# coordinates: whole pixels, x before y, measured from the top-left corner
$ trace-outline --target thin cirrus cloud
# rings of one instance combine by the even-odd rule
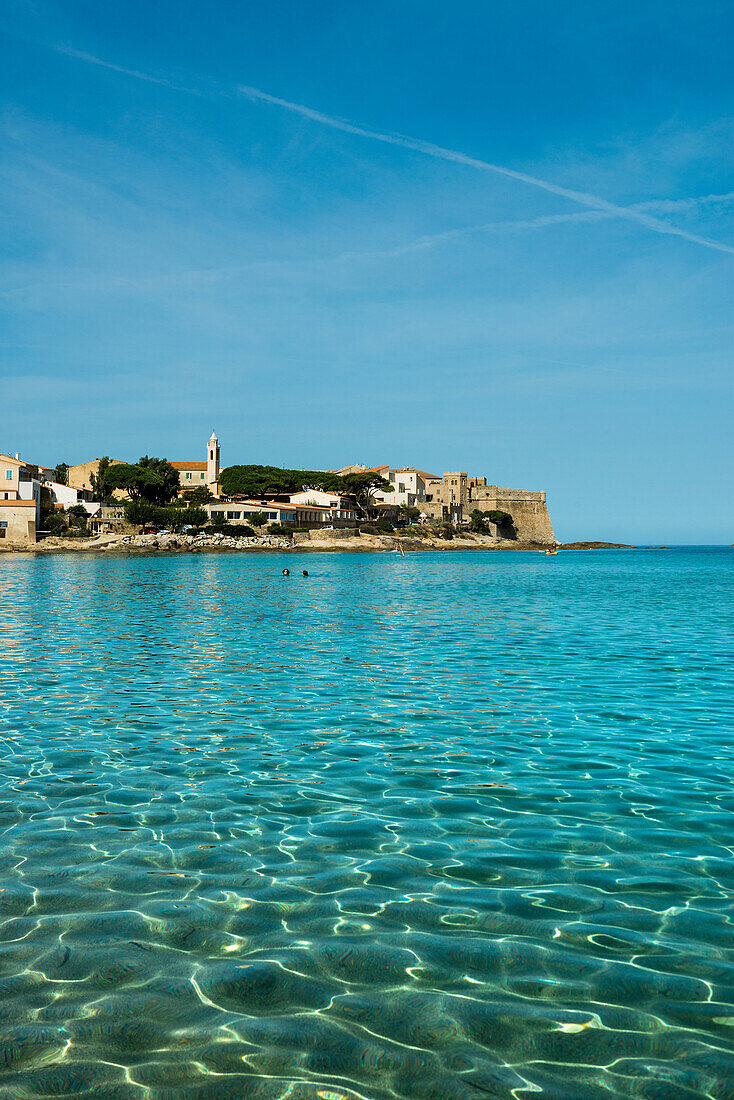
[[[400,134],[371,130],[352,122],[276,96],[251,86],[241,85],[232,90],[212,87],[208,92],[163,77],[124,67],[66,45],[57,45],[55,50],[82,62],[99,66],[129,77],[200,97],[228,97],[234,91],[253,102],[258,102],[277,107],[329,128],[382,143],[406,149],[420,154],[495,174],[572,201],[605,217],[620,218],[634,222],[651,231],[664,235],[671,235],[703,247],[734,255],[734,246],[690,232],[651,214],[646,203],[621,206],[596,195],[568,188],[532,175],[486,161],[419,139]],[[563,215],[553,216],[555,221],[562,220]],[[540,219],[540,224],[549,224],[546,219]],[[578,218],[574,220],[597,220]]]
[[[647,213],[641,208],[642,204],[624,207],[610,202],[601,197],[567,188],[531,175],[485,161],[421,140],[398,134],[384,133],[367,129],[350,122],[274,96],[250,86],[239,86],[239,93],[251,100],[276,106],[328,127],[383,143],[407,149],[421,154],[500,175],[570,200],[601,213],[634,221],[651,230],[662,234],[677,236],[690,242],[734,255],[734,247],[681,229]]]

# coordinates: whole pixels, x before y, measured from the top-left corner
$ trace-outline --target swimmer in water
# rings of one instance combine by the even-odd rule
[[[307,570],[303,570],[302,575],[304,577],[309,577],[309,573]]]
[[[285,578],[286,577],[290,576],[290,571],[286,568],[282,569],[282,574]]]

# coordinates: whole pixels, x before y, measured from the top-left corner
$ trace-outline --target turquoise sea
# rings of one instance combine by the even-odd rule
[[[543,1097],[558,1100],[734,1098],[734,710],[731,681],[734,550],[696,548],[630,552],[358,554],[2,557],[0,569],[0,1099],[207,1100],[463,1100]]]

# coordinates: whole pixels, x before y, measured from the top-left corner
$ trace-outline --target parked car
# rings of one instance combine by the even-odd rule
[[[158,534],[158,528],[152,525],[148,525],[141,528],[139,534]]]

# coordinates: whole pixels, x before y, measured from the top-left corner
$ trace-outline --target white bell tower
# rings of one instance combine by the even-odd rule
[[[206,482],[207,486],[211,487],[217,484],[220,471],[220,444],[214,430],[208,442],[207,457]]]

